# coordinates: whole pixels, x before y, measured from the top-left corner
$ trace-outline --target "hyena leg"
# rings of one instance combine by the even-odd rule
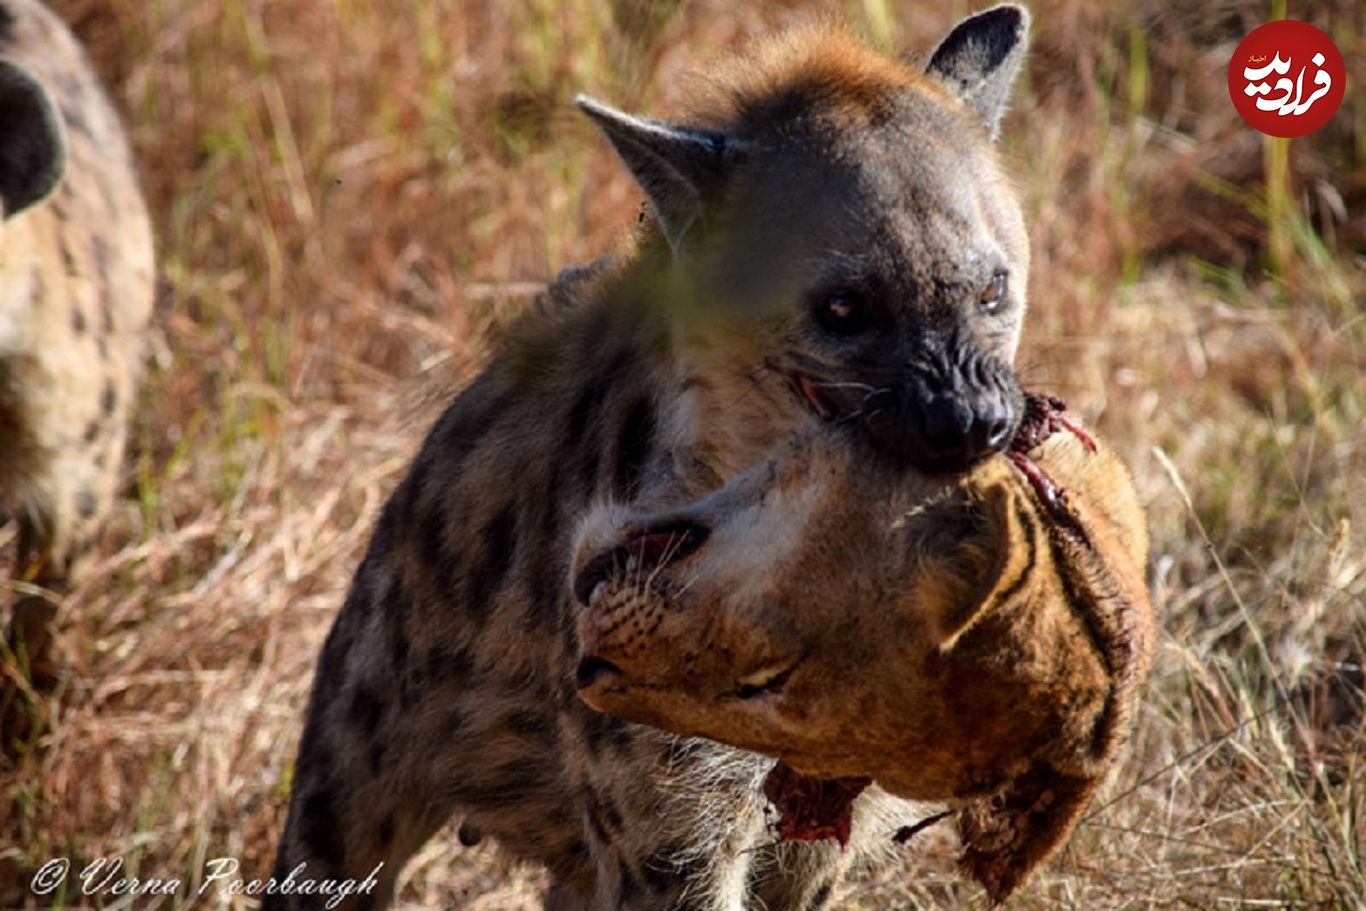
[[[52,633],[57,613],[57,602],[52,595],[23,593],[15,596],[11,607],[0,611],[0,733],[0,755],[19,755],[32,748],[36,737],[49,727],[50,718],[44,694],[51,692],[58,680],[58,664],[53,653]],[[32,583],[39,590],[44,583]],[[4,600],[4,592],[0,590],[0,603]]]
[[[273,876],[279,881],[303,863],[294,881],[346,878],[362,881],[373,872],[375,885],[367,895],[356,895],[341,905],[350,908],[383,908],[392,896],[395,877],[410,855],[445,822],[454,807],[418,776],[407,774],[411,767],[402,752],[436,747],[414,743],[399,730],[399,693],[379,628],[385,605],[369,602],[372,591],[364,565],[321,653],[294,775],[289,817],[281,841]],[[321,907],[327,897],[274,894],[265,900],[264,909]]]
[[[585,908],[627,911],[744,911],[754,845],[765,833],[757,786],[771,761],[709,742],[686,739],[605,716],[577,704],[573,710],[574,726],[585,736],[577,743],[569,742],[568,756],[583,763],[569,774],[578,785],[575,802],[595,866],[594,890],[583,902]]]
[[[754,893],[758,900],[757,907],[769,909],[797,909],[811,911],[828,907],[837,891],[850,861],[851,851],[843,850],[833,841],[815,842],[782,842],[768,845],[755,860]]]
[[[320,657],[298,760],[290,812],[275,869],[277,879],[304,862],[306,877],[366,878],[379,864],[373,901],[352,900],[347,907],[383,907],[391,896],[395,879],[405,861],[459,809],[464,818],[462,840],[488,834],[513,856],[541,861],[557,876],[582,881],[592,879],[590,852],[572,815],[572,794],[565,788],[557,722],[558,704],[548,678],[528,678],[478,641],[490,618],[481,623],[415,572],[409,577],[393,545],[393,508],[386,508],[364,561]],[[535,667],[550,667],[549,655],[536,654],[554,640],[527,635],[521,654]],[[286,909],[301,904],[293,900],[266,906]]]
[[[639,854],[628,855],[613,847],[603,851],[594,837],[594,853],[598,861],[595,894],[579,905],[565,903],[564,908],[611,909],[618,911],[745,911],[751,847],[754,833],[739,825],[725,847],[703,859],[674,843],[637,846]],[[554,909],[548,893],[546,910]]]
[[[0,732],[0,755],[19,754],[31,748],[34,737],[46,729],[50,721],[45,699],[40,698],[57,685],[59,665],[54,650],[53,635],[62,591],[66,588],[65,560],[57,560],[45,552],[46,546],[33,543],[32,526],[18,521],[6,522],[0,514],[0,541],[7,537],[16,538],[13,546],[0,546]]]
[[[381,908],[389,904],[397,875],[410,856],[447,821],[463,798],[458,785],[472,776],[451,773],[469,751],[467,730],[455,722],[448,706],[468,685],[469,653],[432,647],[433,612],[444,615],[450,628],[452,606],[433,597],[419,597],[405,573],[396,548],[397,508],[392,500],[384,510],[349,593],[326,640],[318,662],[294,775],[289,817],[280,844],[273,876],[278,880],[304,864],[295,880],[350,879],[361,881],[372,875],[376,884],[368,895],[355,895],[343,904],[349,908]],[[262,907],[280,909],[321,905],[326,899],[275,895]]]

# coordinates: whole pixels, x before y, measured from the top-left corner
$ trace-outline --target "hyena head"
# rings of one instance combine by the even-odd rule
[[[1023,317],[1030,256],[1018,202],[996,159],[992,142],[1026,43],[1028,14],[1017,6],[1000,6],[963,21],[946,37],[924,67],[878,55],[837,31],[810,28],[774,41],[718,77],[713,103],[696,118],[707,126],[672,125],[628,116],[585,98],[578,103],[605,132],[644,190],[658,221],[657,243],[643,245],[642,269],[651,270],[652,296],[666,302],[679,359],[713,388],[732,388],[730,407],[717,407],[711,419],[737,414],[734,400],[755,396],[755,387],[822,418],[847,425],[893,463],[933,474],[960,473],[1009,443],[1021,411],[1021,394],[1011,366]]]

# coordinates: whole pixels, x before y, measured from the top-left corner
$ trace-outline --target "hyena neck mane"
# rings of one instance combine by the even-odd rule
[[[781,33],[762,43],[743,58],[735,58],[710,75],[709,83],[690,109],[691,118],[726,126],[743,125],[749,135],[781,133],[795,124],[825,120],[830,123],[858,121],[874,123],[895,118],[898,101],[908,93],[927,93],[946,106],[961,107],[960,101],[935,78],[909,60],[881,55],[836,25],[811,25]]]
[[[763,352],[723,319],[705,315],[705,321],[690,325],[675,318],[681,310],[677,287],[669,288],[679,269],[644,243],[561,273],[503,340],[490,371],[516,400],[549,402],[535,418],[550,421],[561,402],[563,433],[548,471],[563,476],[565,462],[579,465],[577,484],[560,486],[560,494],[578,503],[566,504],[570,510],[595,498],[662,503],[696,496],[720,485],[725,477],[752,463],[805,415],[787,383],[765,366]],[[527,466],[533,472],[547,465]]]

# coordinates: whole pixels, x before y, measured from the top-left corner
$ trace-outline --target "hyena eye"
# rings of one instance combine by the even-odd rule
[[[991,280],[981,291],[979,297],[979,307],[988,314],[994,314],[999,310],[1004,302],[1007,285],[1007,275],[1003,270],[994,274]]]
[[[846,335],[860,331],[867,323],[867,306],[862,296],[855,291],[836,291],[822,296],[816,308],[816,317],[823,329],[833,334]]]

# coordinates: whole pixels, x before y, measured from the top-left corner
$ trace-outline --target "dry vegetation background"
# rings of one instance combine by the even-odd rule
[[[667,112],[688,90],[685,75],[711,56],[813,13],[835,14],[882,47],[926,51],[956,17],[978,7],[964,2],[640,0],[58,0],[126,111],[159,228],[162,279],[147,383],[135,419],[126,496],[90,577],[67,599],[58,621],[69,672],[46,702],[54,723],[0,779],[0,906],[37,907],[20,873],[51,856],[123,855],[134,874],[200,881],[204,858],[231,855],[262,876],[282,819],[311,664],[377,513],[443,395],[479,362],[482,338],[562,265],[594,256],[635,218],[639,199],[604,144],[567,103],[581,89],[636,109]],[[1305,141],[1270,143],[1240,123],[1226,97],[1224,69],[1239,38],[1285,8],[1265,0],[1035,0],[1035,50],[1003,143],[1026,200],[1036,251],[1024,376],[1064,395],[1131,459],[1155,537],[1152,579],[1166,629],[1130,759],[1062,856],[1012,903],[1015,908],[1366,908],[1366,740],[1362,716],[1366,604],[1366,5],[1350,0],[1293,3],[1287,12],[1330,31],[1349,62],[1348,101],[1327,129]],[[530,908],[539,876],[448,839],[435,841],[410,865],[402,901],[427,907]],[[856,908],[984,907],[980,893],[952,877],[952,845],[930,838],[906,853],[910,875],[881,877],[850,902]],[[138,899],[136,907],[178,907],[184,899]]]

